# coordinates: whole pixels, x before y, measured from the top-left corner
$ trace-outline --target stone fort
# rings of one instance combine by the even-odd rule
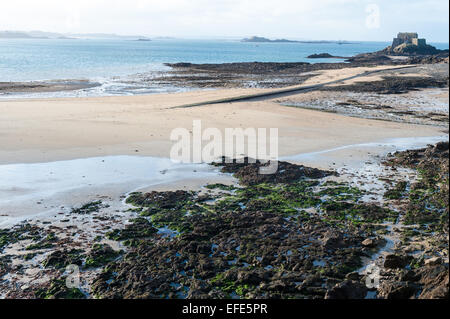
[[[393,39],[392,48],[394,48],[400,45],[404,44],[408,45],[412,45],[420,47],[425,47],[426,45],[426,40],[424,39],[419,39],[417,33],[407,32],[400,32],[402,33],[398,33],[397,37]]]

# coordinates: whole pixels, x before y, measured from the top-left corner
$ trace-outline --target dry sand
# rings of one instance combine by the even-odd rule
[[[227,89],[225,90],[197,91],[181,93],[138,96],[0,101],[0,164],[42,162],[109,155],[144,155],[168,157],[172,143],[169,138],[172,129],[181,127],[191,129],[193,119],[201,119],[204,128],[215,127],[220,129],[241,127],[268,128],[274,127],[279,128],[280,144],[280,155],[289,155],[323,150],[345,145],[380,141],[387,138],[443,135],[440,128],[353,118],[334,114],[281,106],[274,100],[249,101],[219,104],[188,108],[172,108],[177,106],[269,91],[268,89]],[[390,68],[382,66],[375,68],[357,68],[322,71],[302,85],[308,85],[333,81],[377,69]]]

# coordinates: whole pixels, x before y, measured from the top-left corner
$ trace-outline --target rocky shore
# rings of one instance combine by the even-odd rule
[[[47,224],[25,223],[0,231],[0,289],[4,298],[262,298],[351,299],[374,298],[448,298],[448,141],[424,149],[395,153],[385,159],[382,165],[384,172],[380,177],[384,191],[377,191],[366,178],[356,184],[346,170],[325,171],[281,161],[275,175],[259,175],[259,168],[267,164],[256,162],[212,163],[225,173],[235,175],[239,184],[207,184],[201,190],[189,191],[185,190],[129,194],[126,200],[130,208],[126,211],[118,211],[112,216],[100,213],[107,207],[100,201],[85,204]],[[77,265],[81,272],[82,284],[81,288],[66,288],[67,265]],[[75,226],[63,226],[74,219],[87,220]]]
[[[400,65],[423,64],[448,63],[448,51],[434,55],[406,56],[402,59],[379,53],[364,54],[349,58],[345,62],[331,63],[315,63],[313,64],[304,62],[294,63],[265,63],[261,62],[241,63],[207,64],[177,63],[176,64],[165,64],[173,69],[160,77],[153,78],[150,80],[163,85],[203,88],[235,88],[240,87],[281,88],[301,84],[306,80],[314,76],[314,72],[329,70],[335,70],[347,68],[354,68],[371,66],[388,65],[396,66]],[[336,58],[328,54],[311,55],[310,57],[317,58],[321,57]]]
[[[305,81],[315,76],[315,72],[325,70],[337,70],[339,69],[372,65],[399,64],[389,61],[381,63],[356,63],[352,64],[344,63],[318,63],[312,64],[304,62],[294,63],[262,63],[258,62],[244,63],[204,64],[179,63],[166,65],[173,69],[162,76],[150,79],[162,85],[168,85],[199,88],[280,88],[302,84]]]
[[[54,81],[45,81],[23,82],[0,82],[0,95],[5,94],[3,95],[18,93],[35,93],[52,92],[69,91],[85,89],[92,88],[100,86],[100,83],[91,82],[87,80],[56,80]]]
[[[351,116],[407,123],[422,124],[447,127],[449,119],[448,106],[448,88],[449,84],[448,71],[448,64],[443,63],[424,64],[401,70],[379,72],[375,77],[364,77],[356,81],[340,83],[319,88],[317,92],[306,93],[301,96],[288,97],[277,100],[281,105],[298,107],[336,113]]]

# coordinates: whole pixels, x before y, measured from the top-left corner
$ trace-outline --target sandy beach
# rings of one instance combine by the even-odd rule
[[[218,104],[187,108],[172,108],[177,106],[270,91],[266,89],[226,89],[210,91],[196,91],[183,93],[112,97],[0,101],[0,143],[2,147],[0,151],[0,164],[41,162],[110,155],[137,155],[168,157],[172,143],[169,138],[173,128],[192,128],[192,120],[202,119],[203,128],[216,127],[220,129],[242,127],[267,128],[274,127],[279,128],[280,144],[280,155],[284,156],[318,151],[353,144],[381,141],[388,138],[438,136],[443,134],[443,128],[362,119],[304,109],[280,106],[275,99]],[[330,70],[324,71],[301,85],[313,85],[361,74],[374,68],[353,68],[345,70]],[[298,93],[299,99],[305,93]],[[296,98],[295,93],[291,98]]]

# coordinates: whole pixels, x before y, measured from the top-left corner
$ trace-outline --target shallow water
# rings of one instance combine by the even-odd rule
[[[314,152],[306,153],[283,157],[281,160],[296,162],[306,165],[325,167],[334,166],[351,166],[355,168],[366,166],[365,160],[367,160],[375,155],[380,156],[385,156],[390,153],[397,151],[402,151],[410,149],[416,149],[425,147],[430,144],[434,144],[443,141],[448,141],[449,135],[443,135],[441,136],[419,137],[397,138],[386,139],[379,142],[363,143],[346,145],[330,149]]]
[[[217,181],[222,179],[224,175],[217,168],[204,164],[177,164],[166,158],[131,156],[111,156],[42,163],[0,165],[0,227],[31,217],[49,213],[56,213],[95,200],[104,198],[117,203],[125,195],[132,191],[151,188],[172,183],[180,184],[188,180]],[[408,138],[391,139],[377,143],[370,143],[350,145],[323,151],[287,157],[282,159],[314,166],[321,161],[333,161],[337,152],[347,151],[355,149],[363,149],[365,154],[371,152],[383,156],[389,152],[423,147],[429,144],[448,139],[448,135],[438,137]],[[358,158],[350,158],[343,156],[343,163],[348,163],[354,161],[357,165],[364,166],[364,159]]]
[[[106,195],[117,200],[121,196],[131,191],[146,187],[190,179],[212,179],[220,175],[217,169],[205,164],[177,164],[168,159],[164,158],[129,156],[110,156],[44,163],[0,165],[0,215],[9,215],[0,217],[0,226],[15,216],[32,216],[39,212],[56,212],[62,206],[73,206],[82,204]]]

